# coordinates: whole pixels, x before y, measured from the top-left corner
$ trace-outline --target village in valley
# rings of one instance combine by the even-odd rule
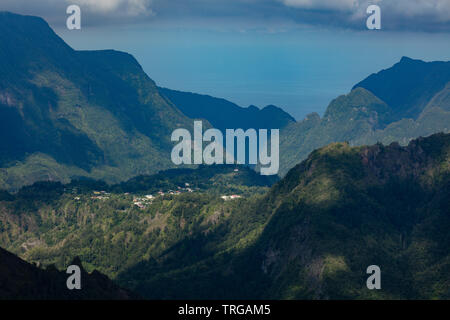
[[[198,192],[201,190],[198,188],[191,187],[189,183],[185,183],[183,187],[178,186],[176,190],[169,190],[165,191],[161,190],[154,194],[138,195],[134,195],[127,192],[121,195],[128,197],[132,196],[132,204],[140,209],[145,209],[155,200],[159,198],[163,199],[169,196],[176,196],[180,195],[184,193],[189,193]],[[112,194],[106,191],[92,191],[92,196],[91,194],[90,199],[95,200],[101,200],[105,201],[110,199]],[[233,194],[231,195],[221,195],[220,198],[224,201],[228,201],[242,198],[242,195]],[[81,197],[77,195],[73,199],[77,201],[81,201]],[[73,189],[71,193],[77,193],[77,189]]]
[[[144,209],[150,204],[158,197],[164,198],[166,195],[175,196],[179,195],[183,193],[190,193],[194,192],[194,189],[190,188],[190,184],[186,182],[184,187],[177,187],[177,190],[169,190],[165,192],[161,190],[155,195],[151,195],[151,194],[140,197],[136,196],[133,197],[133,204],[139,208]]]
[[[70,185],[64,186],[64,192],[77,202],[93,201],[95,202],[114,201],[119,200],[123,204],[127,203],[132,207],[143,210],[148,208],[156,201],[160,201],[171,200],[183,194],[187,195],[194,193],[207,193],[220,200],[226,202],[234,201],[244,198],[256,191],[264,190],[267,187],[253,186],[246,186],[241,184],[240,177],[247,174],[247,169],[243,172],[237,168],[231,168],[223,167],[211,172],[211,168],[206,167],[199,175],[197,170],[195,176],[191,176],[192,171],[186,171],[176,175],[174,174],[169,178],[160,175],[148,176],[142,176],[120,184],[114,185],[108,185],[101,181],[78,181]],[[221,175],[221,180],[216,179],[218,175]],[[225,176],[228,180],[223,179]]]

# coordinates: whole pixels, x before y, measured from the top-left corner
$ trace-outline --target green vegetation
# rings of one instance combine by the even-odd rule
[[[137,290],[148,298],[194,298],[331,299],[446,299],[450,298],[449,250],[450,238],[448,232],[450,221],[448,208],[450,196],[450,135],[436,135],[429,138],[412,141],[406,149],[397,145],[350,148],[348,144],[333,144],[312,153],[309,158],[293,169],[266,195],[231,215],[229,224],[208,234],[207,241],[196,240],[175,249],[155,261],[141,263],[118,276],[119,283]],[[366,269],[371,264],[380,265],[382,272],[382,291],[371,291],[366,288]],[[194,252],[198,258],[193,261],[185,258]]]
[[[260,187],[268,187],[279,179],[275,176],[263,176],[248,167],[240,165],[202,165],[195,169],[172,169],[160,172],[158,174],[147,176],[139,176],[128,181],[119,184],[110,188],[111,191],[118,193],[154,193],[160,190],[176,190],[181,186],[186,187],[187,182],[189,187],[208,192],[208,193],[217,195],[226,193],[230,194],[234,193],[249,195],[266,190]]]
[[[74,259],[71,263],[81,267],[81,276],[83,280],[82,290],[78,290],[68,291],[66,285],[67,275],[65,272],[59,271],[53,266],[49,266],[45,269],[36,266],[28,263],[20,259],[14,255],[0,248],[0,300],[43,300],[47,299],[52,300],[118,300],[139,299],[139,296],[119,287],[106,277],[100,273],[96,271],[89,274],[83,268],[79,259]]]
[[[0,16],[0,27],[3,31],[0,35],[0,138],[0,186],[12,191],[40,180],[56,180],[67,183],[71,179],[82,177],[105,180],[110,183],[120,182],[140,174],[150,174],[173,166],[170,160],[171,143],[170,136],[175,127],[191,128],[193,122],[181,113],[175,106],[160,95],[155,84],[144,72],[136,60],[130,55],[112,50],[100,51],[75,51],[59,38],[43,19],[2,12]]]
[[[393,143],[387,147],[379,144],[369,147],[351,147],[346,143],[336,143],[315,151],[264,194],[252,195],[256,189],[246,193],[249,187],[266,189],[250,178],[245,185],[227,185],[232,189],[242,187],[243,200],[222,201],[213,181],[224,181],[223,176],[242,174],[245,178],[249,173],[234,171],[233,167],[215,167],[217,174],[211,176],[212,168],[203,168],[190,172],[183,170],[136,180],[127,187],[138,186],[131,194],[126,194],[127,183],[109,187],[102,182],[82,181],[66,185],[48,182],[25,188],[0,202],[0,245],[28,260],[65,267],[74,256],[79,256],[88,271],[96,269],[115,279],[121,286],[153,299],[186,298],[311,299],[448,299],[450,295],[449,254],[448,250],[450,219],[448,208],[450,196],[450,135],[440,134],[412,141],[406,148]],[[140,209],[134,203],[134,198],[144,196],[149,186],[160,182],[165,176],[167,186],[177,185],[189,176],[195,176],[196,191],[172,195],[157,196]],[[382,291],[371,291],[366,288],[366,269],[371,264],[380,265],[382,272]],[[104,193],[94,194],[92,187],[109,188]]]
[[[72,179],[87,178],[103,180],[109,183],[118,183],[139,175],[146,175],[174,167],[170,160],[170,152],[173,145],[169,138],[175,128],[192,128],[192,118],[205,119],[204,127],[231,128],[280,128],[280,176],[284,176],[288,170],[307,157],[310,152],[333,142],[347,141],[352,145],[398,142],[404,146],[415,137],[450,131],[449,91],[450,75],[449,62],[426,62],[404,58],[391,68],[372,75],[355,86],[349,94],[333,100],[322,119],[318,114],[312,114],[299,123],[276,106],[242,108],[223,99],[160,88],[145,74],[136,60],[129,54],[112,50],[94,51],[75,51],[53,32],[46,22],[39,18],[2,12],[0,18],[0,95],[0,188],[15,192],[22,186],[45,180],[67,183]]]
[[[349,94],[338,97],[331,102],[322,118],[317,114],[308,115],[306,119],[300,122],[290,124],[281,130],[280,137],[280,152],[284,155],[280,159],[280,175],[283,176],[288,170],[307,157],[310,152],[329,143],[346,141],[355,146],[360,145],[369,145],[379,142],[386,144],[398,142],[402,145],[406,145],[412,140],[421,136],[427,136],[439,132],[450,133],[450,62],[426,62],[404,58],[391,68],[372,75],[355,86]]]
[[[158,88],[129,54],[113,51],[76,51],[68,46],[39,18],[0,12],[0,190],[0,216],[0,246],[29,261],[49,266],[46,270],[35,268],[0,249],[0,282],[13,289],[0,292],[0,297],[32,297],[36,290],[35,281],[61,281],[62,275],[52,265],[63,269],[78,255],[87,271],[100,270],[120,284],[149,298],[348,299],[450,299],[449,213],[450,185],[450,140],[449,129],[450,117],[449,62],[427,63],[404,58],[392,68],[371,76],[356,86],[351,92],[332,101],[323,117],[312,113],[304,121],[294,123],[290,117],[275,107],[243,109],[222,100]],[[177,127],[190,128],[192,121],[186,115],[207,118],[213,125],[231,127],[282,127],[280,139],[281,181],[260,175],[248,167],[224,166],[201,166],[197,168],[170,170],[171,132]],[[365,287],[366,267],[373,264],[380,265],[382,272],[382,291],[370,291]],[[101,288],[117,289],[95,271],[95,289],[89,297],[105,293]],[[210,102],[224,107],[224,115],[205,109]],[[245,115],[241,124],[235,121],[235,113]],[[40,297],[58,297],[58,289]],[[443,133],[413,140],[416,136],[427,136],[438,131]],[[176,100],[181,112],[169,99]]]
[[[17,194],[13,195],[3,192],[1,198],[0,229],[0,245],[19,255],[29,261],[55,265],[62,269],[74,256],[80,256],[88,272],[96,269],[112,277],[143,260],[155,259],[168,249],[192,235],[205,234],[223,222],[245,200],[240,199],[225,201],[219,196],[237,194],[244,198],[252,198],[267,191],[273,181],[246,167],[225,166],[202,166],[198,169],[185,169],[171,170],[151,176],[142,176],[118,185],[109,186],[101,181],[87,180],[73,181],[69,184],[63,185],[57,182],[40,182],[21,188]],[[144,196],[152,195],[151,199]]]

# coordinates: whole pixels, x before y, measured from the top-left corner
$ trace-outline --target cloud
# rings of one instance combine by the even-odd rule
[[[382,15],[382,28],[386,31],[395,30],[440,32],[450,32],[450,0],[67,0],[63,1],[59,0],[0,0],[0,10],[7,10],[19,13],[37,15],[44,17],[51,23],[64,25],[65,13],[65,7],[70,4],[79,4],[82,10],[85,25],[124,24],[142,23],[150,21],[167,25],[193,25],[229,27],[238,25],[243,28],[250,28],[254,26],[264,26],[270,29],[281,27],[285,25],[317,25],[333,28],[349,28],[359,30],[365,30],[366,10],[370,4],[376,4],[381,7]]]
[[[296,8],[309,9],[329,10],[344,11],[348,11],[354,9],[358,4],[358,0],[281,0],[281,2],[288,6]]]
[[[102,14],[107,14],[123,12],[130,16],[146,15],[153,13],[150,7],[152,1],[148,0],[65,0],[69,4],[75,4],[79,5],[85,9],[92,12]]]
[[[405,17],[414,18],[414,17],[427,16],[434,17],[438,19],[443,22],[450,22],[450,0],[398,0],[396,1],[382,1],[382,5],[385,6],[386,10],[389,10],[399,15],[401,14]]]
[[[334,12],[333,16],[340,21],[344,26],[346,23],[351,27],[353,21],[366,17],[366,9],[369,5],[374,4],[379,5],[382,11],[383,16],[389,26],[396,28],[405,28],[410,27],[414,29],[428,29],[432,26],[441,25],[441,29],[450,30],[450,0],[278,0],[286,6],[298,10],[309,10],[328,11],[330,14]],[[316,22],[324,23],[320,19]]]

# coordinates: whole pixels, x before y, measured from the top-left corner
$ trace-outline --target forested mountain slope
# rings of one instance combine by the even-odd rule
[[[70,178],[84,176],[116,182],[141,174],[148,174],[173,166],[170,160],[170,152],[173,145],[169,138],[176,127],[190,128],[193,122],[185,116],[171,103],[160,95],[155,84],[144,72],[136,60],[129,54],[112,50],[98,51],[75,51],[52,31],[46,22],[40,18],[1,12],[0,17],[0,123],[0,188],[17,189],[22,185],[41,180],[56,180],[68,182]]]
[[[449,253],[450,237],[448,231],[450,227],[450,135],[440,134],[412,141],[406,148],[395,144],[387,146],[351,147],[345,143],[332,144],[313,152],[305,161],[295,167],[263,198],[239,207],[230,214],[229,222],[205,235],[194,235],[155,260],[141,263],[118,276],[120,284],[134,288],[148,298],[192,298],[330,299],[448,299],[450,295],[450,257]],[[371,265],[380,266],[382,276],[382,289],[370,291],[366,286],[366,268]]]

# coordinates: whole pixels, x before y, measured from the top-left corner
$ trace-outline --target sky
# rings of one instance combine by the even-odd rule
[[[68,44],[78,50],[113,49],[129,52],[134,55],[147,73],[158,85],[179,90],[208,94],[227,99],[242,106],[256,105],[262,107],[271,104],[281,107],[300,121],[309,113],[316,112],[322,115],[331,100],[339,95],[348,93],[352,86],[372,73],[393,65],[403,56],[429,61],[438,60],[450,60],[450,0],[261,0],[69,0],[38,0],[33,2],[22,0],[0,0],[0,10],[42,16]],[[82,12],[82,30],[69,30],[65,27],[67,16],[65,10],[70,3],[79,5]],[[382,30],[366,30],[367,8],[370,3],[381,7]]]

